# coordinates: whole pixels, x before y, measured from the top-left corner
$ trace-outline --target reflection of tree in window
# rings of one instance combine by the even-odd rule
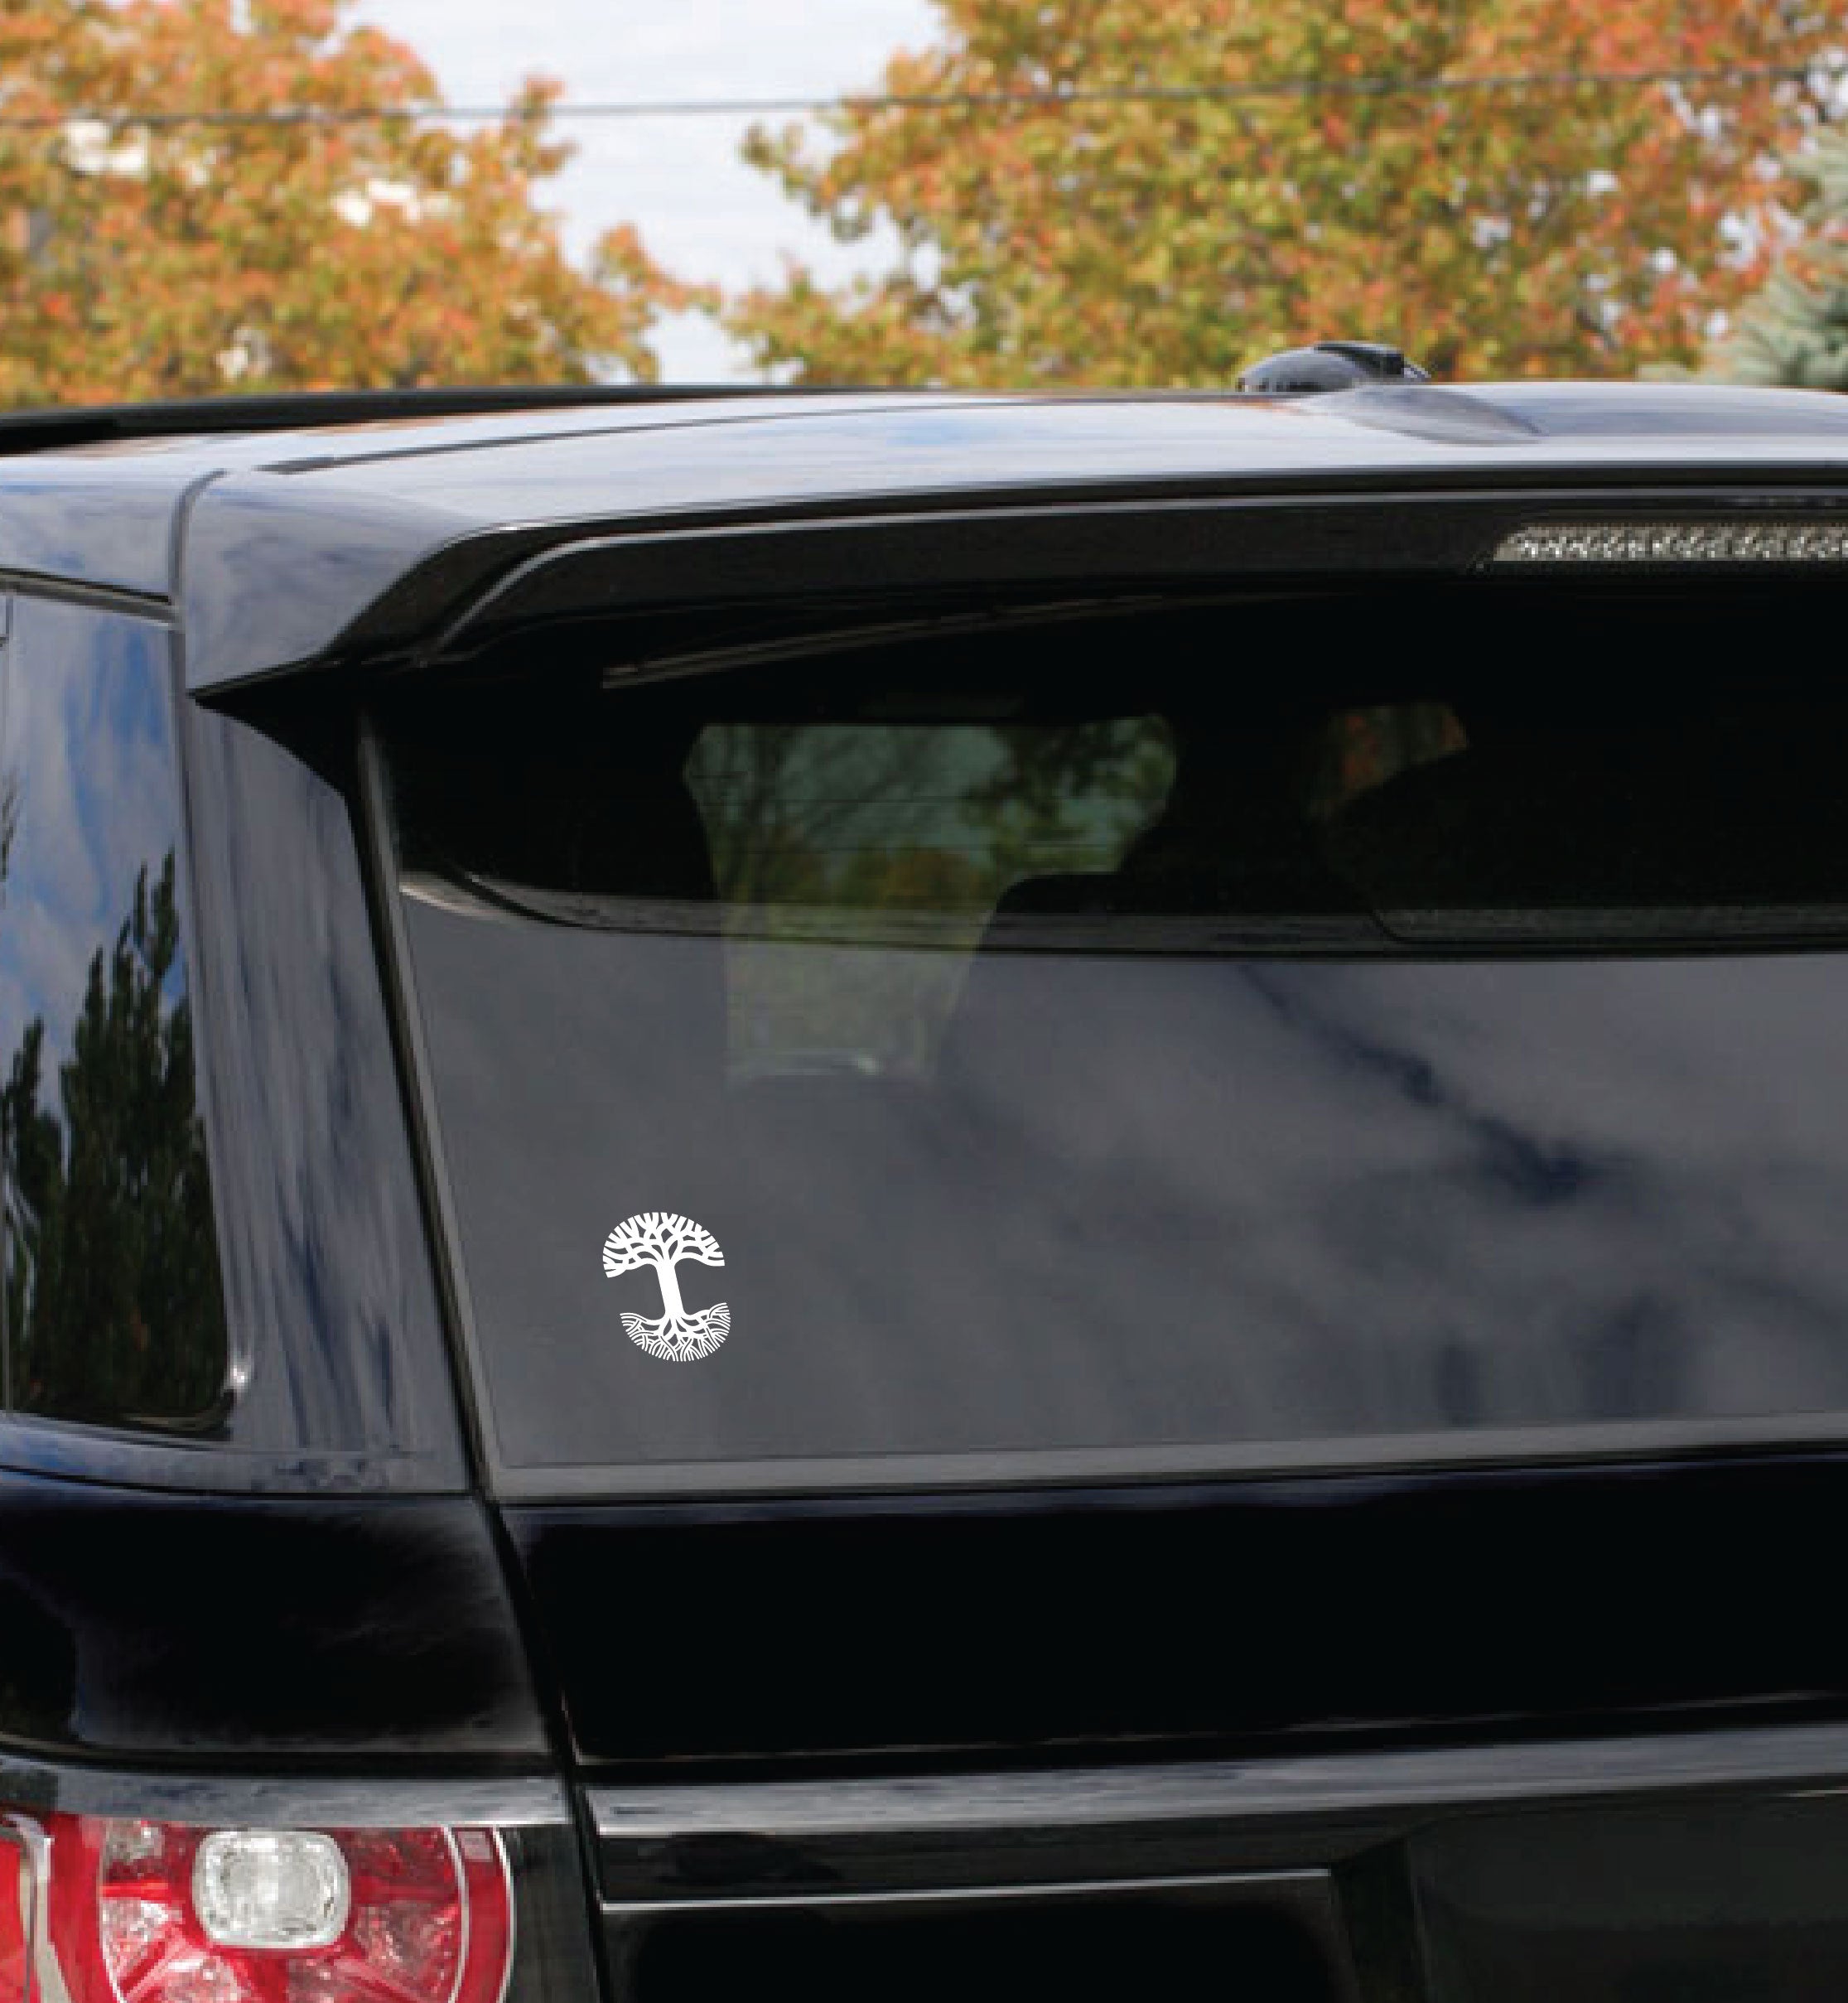
[[[1025,875],[1049,871],[1115,869],[1131,841],[1158,813],[1175,779],[1173,731],[1162,718],[1149,716],[1070,723],[1057,728],[1011,729],[996,733],[1001,760],[994,773],[971,793],[965,807],[984,830],[993,862],[996,897]]]
[[[11,773],[0,775],[0,906],[4,904],[4,889],[18,818],[20,788],[17,776]]]
[[[1001,895],[1020,878],[1043,872],[1111,869],[1166,795],[1174,770],[1170,731],[1155,716],[1030,724],[976,722],[951,716],[940,720],[719,723],[702,731],[686,770],[700,812],[733,945],[728,971],[733,1060],[747,1066],[837,1062],[914,1076],[927,1072],[974,949]],[[887,949],[856,953],[856,943]]]
[[[1148,820],[1168,789],[1173,763],[1168,730],[1157,718],[1145,717],[1049,725],[773,723],[712,726],[702,733],[687,772],[707,831],[721,896],[731,905],[831,905],[857,909],[987,912],[1012,880],[1040,870],[1113,867],[1129,838]]]
[[[54,1087],[46,1069],[47,1023],[41,1015],[26,1023],[0,1087],[0,1143],[9,1214],[4,1286],[15,1407],[54,1416],[172,1423],[216,1413],[224,1386],[226,1356],[205,1153],[195,1103],[192,1021],[182,982],[174,855],[169,852],[152,880],[144,865],[111,950],[95,952]]]
[[[895,854],[925,843],[941,852],[931,824],[942,788],[940,745],[934,733],[922,731],[779,724],[716,726],[703,732],[688,773],[707,831],[720,895],[730,905],[881,905],[886,866]]]

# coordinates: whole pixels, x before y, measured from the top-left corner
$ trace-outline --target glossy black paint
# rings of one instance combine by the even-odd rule
[[[1516,1817],[1836,1795],[1848,1774],[1848,1729],[1837,1725],[1662,1733],[1630,1738],[1575,1739],[1267,1754],[1261,1758],[885,1774],[876,1777],[720,1781],[594,1780],[586,1790],[603,1894],[612,1904],[908,1893],[943,1885],[1027,1886],[1112,1876],[1151,1879],[1337,1865],[1453,1817]]]
[[[285,431],[437,417],[709,400],[737,393],[723,387],[622,384],[455,387],[315,391],[200,398],[0,413],[0,455],[37,453],[54,449],[146,442],[151,439]],[[786,396],[823,393],[808,385],[789,385],[776,393]]]
[[[220,1204],[227,1310],[248,1364],[204,1479],[246,1490],[341,1488],[459,1490],[468,1479],[461,1428],[360,859],[347,793],[306,756],[248,723],[199,711],[190,716],[186,751],[200,928],[197,963],[207,1125]]]
[[[359,622],[369,603],[399,588],[434,617],[542,545],[595,530],[823,509],[846,514],[903,500],[1171,492],[1417,485],[1561,486],[1575,470],[1598,484],[1715,475],[1735,485],[1824,475],[1848,464],[1841,413],[1821,393],[1648,384],[1510,384],[1455,388],[1381,386],[1308,399],[1217,395],[977,397],[921,393],[601,393],[533,400],[484,392],[381,403],[392,421],[319,432],[313,399],[223,400],[190,414],[183,407],[28,416],[0,436],[0,577],[130,595],[149,607],[184,597],[198,685],[227,683],[311,658]],[[356,414],[336,399],[324,416]]]
[[[735,408],[738,393],[615,385],[554,391],[526,389],[365,393],[250,398],[0,414],[0,574],[37,589],[108,592],[132,601],[122,609],[160,610],[176,598],[182,527],[191,500],[215,479],[241,468],[374,455],[387,439],[396,450],[553,432],[575,425],[610,431],[629,422],[659,422],[662,406],[723,399]],[[366,428],[331,432],[311,427],[329,423]],[[780,389],[768,400],[818,393]]]
[[[1069,1756],[1072,1749],[1272,1748],[1313,1740],[1385,1745],[1462,1734],[1494,1737],[1848,1716],[1848,1624],[1818,1580],[1814,1535],[1848,1503],[1848,1457],[1817,1455],[1044,1493],[702,1506],[510,1508],[508,1513],[580,1754],[590,1761]],[[639,1694],[631,1667],[636,1634],[671,1635],[673,1672]]]
[[[1361,1991],[1333,1880],[1327,1873],[1295,1871],[1256,1875],[1079,1883],[1005,1893],[946,1887],[904,1899],[782,1897],[762,1905],[702,1912],[673,1904],[606,1910],[606,1936],[614,1991],[629,2003],[701,2003],[750,1989],[840,2003],[876,1996],[883,2003],[932,2003],[950,1992],[970,2003],[1009,2003],[1023,1994],[1056,1996],[1069,2003],[1115,2003],[1122,1996],[1156,1992],[1175,2003],[1202,2003],[1226,1993],[1228,1981],[1271,2003],[1359,2003]]]
[[[886,605],[905,595],[1006,594],[1012,598],[1146,594],[1271,577],[1417,580],[1456,576],[1474,570],[1532,509],[1502,500],[1468,501],[1411,493],[1334,501],[1324,495],[1244,500],[1204,497],[1100,502],[1069,496],[1064,505],[978,508],[953,504],[844,521],[789,516],[774,529],[742,521],[574,540],[509,567],[476,601],[458,601],[453,621],[417,664],[429,666],[545,622],[677,614],[696,637],[702,616],[736,619],[741,606],[779,612],[851,597]],[[394,591],[368,613],[365,641],[389,644],[422,601],[401,610]],[[445,574],[458,587],[467,551],[457,548],[411,582],[422,592]]]
[[[151,1819],[224,1826],[273,1826],[292,1820],[319,1827],[371,1827],[441,1823],[504,1827],[566,1824],[572,1815],[567,1789],[557,1776],[503,1767],[463,1778],[395,1771],[384,1783],[330,1762],[313,1770],[280,1763],[267,1767],[243,1764],[211,1771],[175,1766],[64,1759],[0,1749],[0,1798],[14,1809],[80,1814],[135,1813]]]
[[[1351,1969],[1367,1997],[1452,1999],[1705,1996],[1807,2000],[1837,1996],[1848,1965],[1841,1886],[1848,1818],[1839,1783],[1846,1740],[1838,1730],[1788,1735],[1728,1735],[1352,1761],[1289,1760],[1246,1767],[1127,1768],[1051,1775],[683,1789],[594,1793],[612,1954],[640,1997],[705,1996],[813,1965],[823,1980],[857,1962],[862,1993],[1008,1997],[1030,1989],[1034,1968],[1059,1965],[1061,1996],[1134,1994],[1158,1972],[1162,1996],[1223,1995],[1228,1978],[1262,1974],[1257,1994],[1333,1998]],[[1170,1930],[1175,1898],[1234,1900],[1250,1919],[1295,1920],[1320,1950],[1312,1963],[1269,1964],[1261,1931],[1194,1954]],[[1138,1941],[1137,1965],[1112,1983],[1087,1959],[1067,1971],[1059,1960],[1083,1914],[1103,1919],[1107,1966],[1112,1919],[1128,1923]],[[708,1976],[704,1989],[671,1981],[689,1962]]]
[[[139,610],[159,613],[168,610],[175,519],[189,488],[201,477],[200,470],[185,461],[159,455],[102,460],[46,455],[6,462],[0,469],[0,576],[34,585],[46,582],[118,594]]]
[[[1344,1997],[1350,1953],[1371,2003],[1836,1996],[1848,1977],[1848,1629],[1835,1605],[1828,1532],[1848,1499],[1848,1454],[1735,1450],[1643,1462],[1522,1466],[1055,1491],[640,1504],[484,1504],[465,1455],[340,752],[202,715],[190,732],[202,1033],[231,1308],[252,1364],[224,1442],[181,1444],[16,1418],[0,1424],[0,1461],[72,1476],[0,1473],[0,1802],[248,1822],[508,1821],[544,1825],[548,1875],[523,1877],[521,1923],[548,1943],[511,1993],[577,2001],[594,1993],[588,1924],[545,1725],[557,1684],[584,1768],[610,1961],[630,2003],[688,2003],[750,1986],[816,1996],[1027,1996],[1051,1965],[1069,1998],[1109,1971],[1110,1992]],[[1371,486],[1372,508],[1276,514],[1242,543],[1248,569],[1281,573],[1320,535],[1319,560],[1440,570],[1476,562],[1497,526],[1588,496],[1832,504],[1848,466],[1848,407],[1825,399],[1519,387],[1318,410],[1179,398],[1108,405],[841,398],[805,429],[611,413],[461,418],[369,438],[220,441],[95,460],[27,459],[0,473],[0,570],[158,613],[181,549],[195,674],[223,685],[336,640],[403,660],[524,563],[583,529],[648,529],[674,509],[688,534],[600,546],[524,572],[458,651],[509,620],[709,596],[864,586],[1127,578],[1238,567],[1226,491]],[[872,540],[835,519],[881,510],[917,515]],[[1266,1928],[1305,1911],[1317,1960]],[[482,1781],[495,1774],[551,1778],[504,1800]],[[1194,1923],[1238,1908],[1256,1923],[1207,1935]],[[257,1495],[371,1485],[442,1494]]]
[[[538,1763],[547,1750],[538,1709],[485,1514],[463,1498],[312,1502],[186,1498],[0,1474],[0,1746],[81,1755],[205,1763],[303,1758],[363,1759],[371,1771],[463,1761]]]
[[[1238,388],[1246,392],[1273,395],[1349,390],[1383,382],[1420,384],[1430,381],[1429,374],[1396,349],[1378,343],[1334,340],[1273,354],[1246,368],[1239,377]]]
[[[1248,497],[1370,495],[1396,509],[1400,497],[1474,492],[1531,504],[1539,495],[1700,485],[1724,495],[1828,482],[1848,461],[1848,428],[1827,396],[1615,384],[1365,389],[1300,400],[1228,396],[1049,397],[841,394],[794,405],[749,398],[668,412],[586,413],[522,420],[480,418],[328,442],[311,456],[276,439],[267,459],[242,458],[201,492],[187,518],[181,599],[195,688],[224,688],[321,658],[377,658],[416,647],[492,581],[544,548],[590,537],[757,526],[762,554],[800,519],[977,511],[991,540],[1006,514],[1082,502],[1113,504]],[[1112,560],[1142,575],[1159,575],[1160,537],[1140,558],[1127,546]],[[700,597],[726,575],[719,551],[697,567]],[[1262,567],[1233,541],[1217,557],[1248,572]],[[1482,551],[1451,540],[1445,562],[1465,569]],[[1298,544],[1291,566],[1315,570],[1329,563]],[[857,585],[882,582],[876,567],[848,572]],[[1088,551],[1080,576],[1109,575]],[[1348,543],[1369,568],[1368,538]]]
[[[182,810],[168,630],[162,623],[19,594],[0,661],[0,1075],[6,1081],[0,1117],[1,1410],[49,1418],[195,1432],[212,1427],[228,1395],[232,1368],[220,1292],[210,1180],[198,1108],[190,915],[181,886]]]
[[[265,399],[205,408],[189,436],[183,408],[41,417],[0,438],[0,577],[129,594],[147,606],[183,602],[195,686],[229,685],[325,653],[422,638],[495,577],[547,545],[596,533],[902,508],[1054,501],[1340,490],[1553,488],[1716,481],[1727,491],[1828,478],[1848,463],[1841,413],[1821,393],[1669,385],[1517,384],[1457,389],[1386,385],[1304,399],[1218,395],[976,397],[918,393],[628,396],[504,408],[493,393],[389,405],[392,422],[317,432],[311,403]],[[368,607],[388,598],[391,615],[366,622]]]

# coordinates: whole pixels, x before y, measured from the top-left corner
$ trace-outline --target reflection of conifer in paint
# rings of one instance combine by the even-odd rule
[[[633,1313],[624,1313],[620,1320],[633,1341],[650,1354],[672,1361],[707,1356],[722,1344],[730,1329],[730,1308],[723,1301],[698,1312],[688,1312],[680,1292],[675,1267],[684,1259],[720,1268],[724,1265],[722,1252],[711,1233],[688,1218],[675,1214],[649,1212],[630,1218],[608,1236],[602,1252],[606,1276],[612,1278],[645,1264],[653,1266],[659,1278],[665,1313],[654,1321]]]
[[[75,1019],[59,1027],[70,1054],[50,1077],[55,1046],[42,1015],[27,1021],[16,1047],[0,1057],[0,1189],[7,1214],[3,1306],[12,1345],[12,1398],[20,1409],[53,1415],[205,1426],[221,1416],[227,1356],[204,1143],[195,1108],[191,1016],[183,989],[175,862],[170,852],[155,872],[142,869],[111,950],[94,953]]]

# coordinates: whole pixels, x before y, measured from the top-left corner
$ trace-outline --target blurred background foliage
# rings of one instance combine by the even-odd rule
[[[563,162],[556,84],[535,79],[499,119],[447,124],[432,75],[413,50],[349,18],[345,0],[0,0],[0,405],[313,387],[650,378],[658,318],[692,306],[714,313],[758,371],[775,379],[983,385],[1223,386],[1265,350],[1339,333],[1400,342],[1440,376],[1621,375],[1680,369],[1839,388],[1848,382],[1848,144],[1836,128],[1848,99],[1848,18],[1831,0],[940,0],[932,46],[896,53],[870,91],[819,118],[750,135],[748,158],[869,261],[859,278],[832,285],[794,262],[777,282],[730,297],[663,268],[629,226],[573,259],[548,201]]]
[[[316,123],[299,114],[437,103],[434,79],[413,52],[373,29],[345,26],[340,0],[0,0],[0,403],[16,405],[323,387],[388,388],[460,382],[582,381],[608,372],[649,377],[655,364],[645,336],[655,316],[692,297],[655,266],[631,229],[607,234],[582,269],[569,260],[541,193],[567,157],[545,115],[555,87],[535,82],[505,120],[463,133],[423,118]],[[175,114],[160,124],[89,115],[116,107]]]
[[[1731,335],[1717,344],[1708,365],[1711,375],[1745,383],[1848,391],[1848,135],[1835,130],[1819,137],[1813,147],[1791,163],[1812,187],[1803,234],[1757,298],[1747,303]]]
[[[1334,332],[1398,342],[1440,376],[1619,375],[1691,363],[1800,239],[1800,180],[1784,162],[1841,111],[1848,28],[1839,6],[1807,0],[938,0],[944,31],[937,47],[893,59],[881,86],[890,95],[958,103],[847,106],[821,128],[756,132],[751,156],[843,239],[885,230],[900,248],[889,272],[830,290],[794,268],[779,286],[731,302],[727,321],[766,368],[810,378],[971,384],[1224,384],[1255,355]],[[1071,92],[1068,102],[996,103],[997,96]]]

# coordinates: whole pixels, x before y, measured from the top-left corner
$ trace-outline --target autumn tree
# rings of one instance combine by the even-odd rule
[[[655,315],[686,301],[626,228],[604,236],[586,270],[573,265],[538,195],[567,156],[547,125],[553,87],[533,82],[507,118],[463,132],[425,117],[372,117],[373,111],[427,112],[441,103],[430,73],[408,49],[371,28],[346,25],[340,0],[0,0],[0,405],[311,387],[586,379],[598,373],[653,374],[646,337]]]
[[[732,302],[727,321],[765,365],[812,379],[1223,386],[1266,350],[1337,333],[1398,341],[1440,374],[1619,374],[1697,358],[1714,316],[1759,283],[1787,228],[1791,186],[1775,158],[1828,113],[1848,55],[1848,27],[1831,0],[936,0],[943,30],[938,46],[893,58],[879,88],[893,102],[849,104],[817,130],[755,131],[746,152],[843,240],[896,244],[888,269],[832,289],[802,268]]]
[[[1744,306],[1733,328],[1709,359],[1708,374],[1741,382],[1848,391],[1848,137],[1836,132],[1826,136],[1792,166],[1813,188],[1804,237],[1768,281],[1764,291]]]

